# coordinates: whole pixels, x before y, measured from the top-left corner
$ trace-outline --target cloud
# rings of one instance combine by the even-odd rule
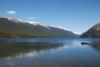
[[[29,20],[34,20],[34,17],[30,17]]]
[[[5,12],[7,13],[5,14],[15,15],[16,13],[16,11],[14,10],[9,10]]]

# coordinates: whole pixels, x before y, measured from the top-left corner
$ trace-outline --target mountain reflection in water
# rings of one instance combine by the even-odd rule
[[[2,57],[6,58],[5,57],[20,56],[25,56],[34,55],[34,56],[38,54],[38,53],[42,53],[48,51],[58,48],[62,46],[64,46],[64,44],[60,42],[40,42],[26,43],[22,42],[20,43],[0,43],[0,59]]]
[[[21,41],[18,39],[16,40],[17,39],[12,40],[14,39],[9,40],[9,38],[6,43],[4,40],[1,42],[0,43],[0,67],[100,67],[100,39],[95,38],[95,39],[88,38],[80,39],[74,39],[58,38],[49,38],[45,39],[22,39]],[[92,44],[81,44],[82,42],[90,43]],[[18,41],[17,43],[17,40],[19,40]],[[26,41],[27,40],[29,41]]]
[[[93,42],[89,44],[84,44],[87,45],[93,48],[99,52],[100,52],[100,42]],[[82,45],[84,45],[83,43]]]
[[[100,42],[96,42],[91,45],[91,46],[96,49],[96,50],[100,52]]]

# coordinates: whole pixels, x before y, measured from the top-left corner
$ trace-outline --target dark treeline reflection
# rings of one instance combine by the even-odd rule
[[[48,50],[55,49],[64,45],[62,42],[38,42],[26,43],[22,42],[24,43],[0,43],[0,58],[4,57],[13,56],[19,56],[17,55],[22,54],[30,52],[34,52],[34,51],[38,52],[42,50],[47,51]]]
[[[100,42],[94,42],[91,44],[91,48],[92,47],[95,49],[100,52]]]
[[[82,40],[81,38],[80,40],[78,39],[73,40],[75,39],[70,40],[72,39],[57,39],[59,38],[54,39],[48,38],[50,39],[32,39],[31,41],[35,41],[33,42],[28,42],[30,39],[27,41],[25,39],[21,39],[25,42],[20,41],[22,42],[13,42],[9,41],[5,42],[0,42],[0,67],[100,67],[100,39],[86,39],[88,40],[84,39]]]
[[[83,45],[87,45],[95,49],[95,50],[100,52],[100,42],[93,42],[89,44],[81,44]]]

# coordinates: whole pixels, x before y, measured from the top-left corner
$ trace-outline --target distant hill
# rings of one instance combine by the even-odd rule
[[[92,27],[87,31],[80,36],[82,37],[100,37],[100,23],[98,23]]]
[[[32,38],[37,37],[35,38],[40,37],[40,38],[43,37],[72,37],[77,36],[75,34],[69,31],[67,31],[63,29],[58,28],[46,25],[40,24],[33,24],[23,21],[21,21],[13,19],[9,19],[4,17],[0,17],[0,37],[34,37]]]

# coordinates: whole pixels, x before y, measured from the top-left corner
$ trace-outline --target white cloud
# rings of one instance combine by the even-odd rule
[[[34,20],[34,17],[30,17],[29,20]]]
[[[9,10],[7,11],[6,12],[6,13],[12,15],[16,14],[16,11],[14,10]]]

